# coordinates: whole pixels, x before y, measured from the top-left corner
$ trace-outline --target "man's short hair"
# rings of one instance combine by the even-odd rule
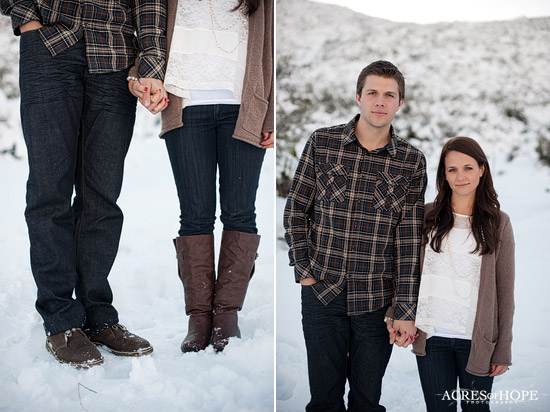
[[[390,62],[382,60],[378,60],[370,64],[363,69],[359,75],[357,82],[356,93],[361,96],[361,94],[367,75],[374,75],[386,78],[391,78],[397,80],[399,95],[399,101],[404,100],[405,94],[405,81],[404,77],[397,67]]]

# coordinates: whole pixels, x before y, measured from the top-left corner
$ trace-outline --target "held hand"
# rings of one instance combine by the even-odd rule
[[[397,337],[395,343],[397,346],[406,348],[409,344],[413,343],[417,336],[417,329],[414,325],[414,321],[403,321],[395,320],[393,323],[393,327],[397,332]]]
[[[309,286],[316,283],[316,280],[313,278],[310,277],[300,280],[300,284],[303,286]]]
[[[128,86],[131,93],[139,99],[140,103],[152,113],[157,114],[166,108],[169,102],[165,88],[161,80],[150,78],[142,78],[138,81],[130,80]]]
[[[386,318],[385,320],[387,325],[387,329],[390,337],[390,344],[394,344],[397,338],[397,332],[394,328],[393,326],[393,322],[394,320],[390,318]]]
[[[23,33],[29,31],[36,30],[44,26],[39,21],[35,20],[32,21],[30,21],[24,24],[19,27],[20,32]]]
[[[492,377],[501,375],[505,373],[509,368],[507,365],[500,365],[492,364],[491,367],[491,372],[489,376]]]
[[[264,149],[270,148],[274,147],[275,136],[275,132],[271,132],[267,133],[262,133],[262,140],[260,143],[261,147]]]
[[[415,340],[415,336],[411,335],[410,335],[406,332],[402,334],[398,333],[397,337],[395,341],[395,344],[400,347],[406,348]]]

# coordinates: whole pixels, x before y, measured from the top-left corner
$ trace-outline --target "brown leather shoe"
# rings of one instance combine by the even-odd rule
[[[140,356],[148,354],[152,352],[153,348],[148,341],[138,336],[131,333],[122,325],[118,324],[114,324],[103,330],[94,336],[90,337],[90,341],[96,345],[105,345],[113,354],[123,356]]]
[[[80,328],[73,328],[48,337],[46,340],[46,348],[60,363],[64,363],[81,368],[88,368],[97,365],[102,364],[104,360],[101,354],[92,342],[88,338]]]

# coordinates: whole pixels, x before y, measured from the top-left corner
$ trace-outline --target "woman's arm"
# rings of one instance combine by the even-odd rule
[[[503,226],[500,242],[500,247],[497,253],[496,260],[496,282],[498,309],[498,325],[499,335],[491,361],[493,372],[496,366],[507,366],[511,364],[511,353],[512,333],[513,317],[515,308],[514,299],[515,259],[515,244],[512,226],[507,214],[502,224]]]

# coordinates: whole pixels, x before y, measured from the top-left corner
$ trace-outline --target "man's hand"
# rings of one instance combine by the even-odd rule
[[[394,320],[392,327],[396,332],[395,345],[406,348],[409,344],[413,343],[417,336],[417,329],[414,325],[414,321],[406,321]]]
[[[303,286],[309,286],[316,283],[316,280],[313,278],[310,277],[300,280],[300,284]]]
[[[157,114],[166,108],[169,102],[166,91],[161,80],[150,78],[140,78],[139,81],[130,80],[128,86],[131,93],[138,98],[140,103],[152,113]]]
[[[43,26],[40,21],[34,20],[32,21],[30,21],[24,24],[19,27],[20,33],[24,33],[24,32],[36,30],[42,27],[44,27]]]
[[[275,136],[275,132],[271,132],[267,133],[262,133],[262,139],[260,143],[261,147],[264,149],[270,148],[274,147]]]
[[[387,329],[389,333],[390,337],[390,344],[394,344],[397,338],[397,332],[394,328],[393,325],[394,319],[388,318],[385,319],[387,325]]]

